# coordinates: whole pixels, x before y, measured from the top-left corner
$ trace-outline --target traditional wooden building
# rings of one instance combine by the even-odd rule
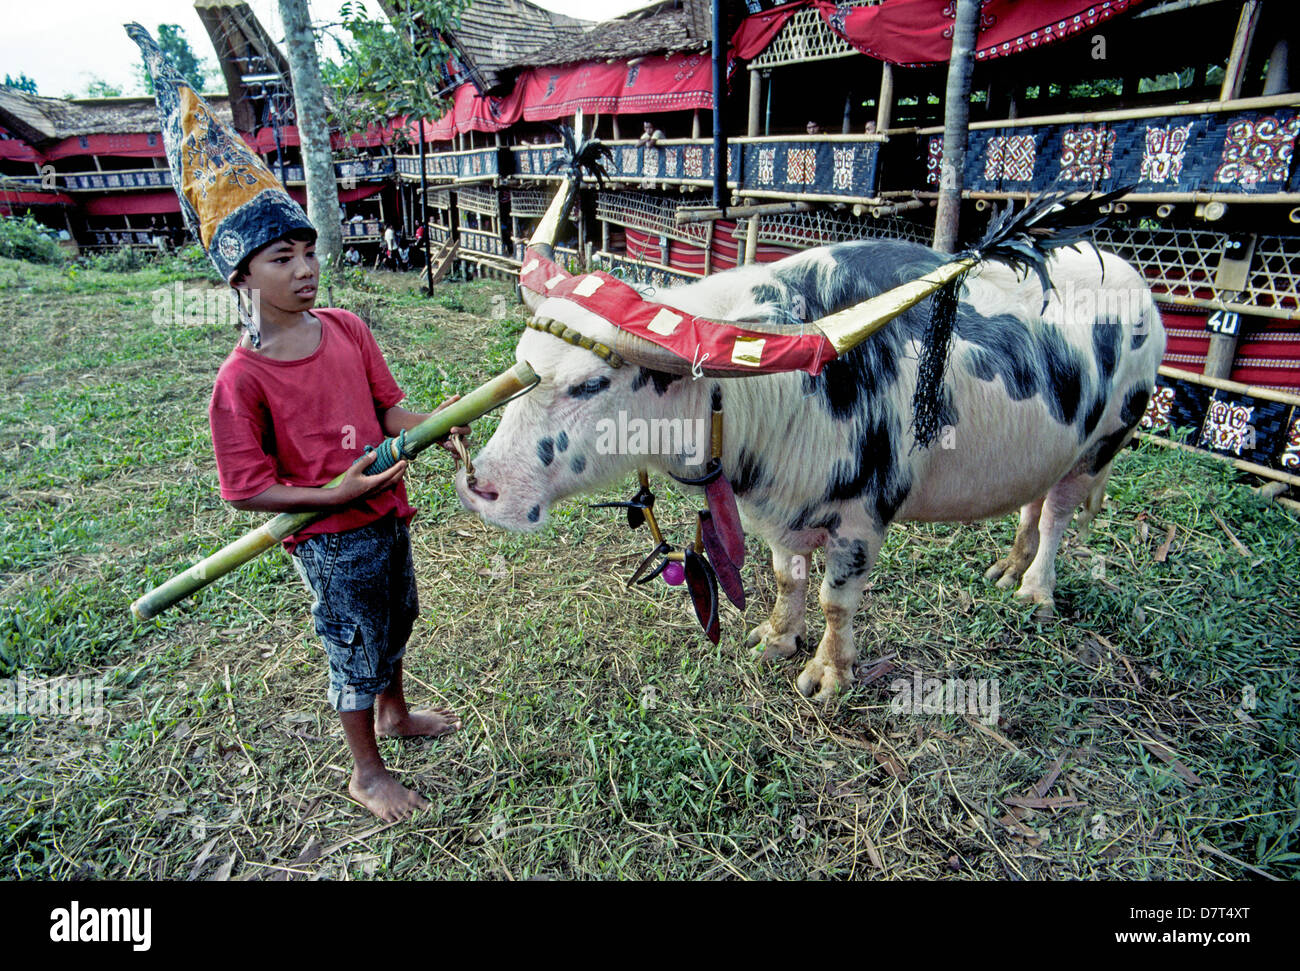
[[[372,241],[388,221],[410,236],[426,211],[430,239],[476,272],[513,277],[523,245],[555,186],[556,122],[571,123],[576,110],[611,149],[608,182],[583,188],[581,214],[562,253],[655,287],[841,240],[884,237],[929,243],[933,238],[954,5],[950,0],[747,0],[722,3],[730,66],[721,114],[726,143],[724,211],[715,211],[711,18],[708,0],[666,0],[612,21],[593,25],[551,13],[522,0],[472,0],[456,29],[447,31],[449,110],[440,118],[337,140],[347,232]],[[1158,300],[1169,337],[1165,376],[1150,420],[1194,425],[1203,444],[1300,485],[1300,298],[1300,168],[1295,161],[1300,102],[1294,81],[1295,21],[1285,0],[985,0],[977,39],[960,218],[962,239],[977,237],[994,206],[1057,186],[1082,193],[1129,188],[1097,241],[1140,266]],[[65,102],[0,89],[0,207],[33,210],[89,247],[139,241],[154,216],[178,223],[148,100]],[[243,2],[198,0],[231,94],[213,101],[271,164],[282,163],[291,192],[301,184],[287,66]]]

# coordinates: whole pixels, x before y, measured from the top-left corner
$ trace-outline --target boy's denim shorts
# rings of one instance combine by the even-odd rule
[[[329,702],[338,712],[371,709],[376,695],[391,685],[396,664],[401,658],[419,611],[408,526],[392,514],[355,530],[313,536],[298,544],[292,557],[296,569],[316,598],[311,609],[315,627],[329,658]]]

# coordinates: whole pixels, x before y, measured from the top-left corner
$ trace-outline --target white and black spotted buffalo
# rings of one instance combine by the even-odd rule
[[[721,380],[668,374],[629,364],[615,370],[591,352],[534,329],[523,334],[516,353],[542,376],[538,388],[507,406],[498,430],[475,460],[477,483],[470,489],[462,471],[457,486],[464,505],[490,523],[512,530],[538,529],[555,501],[627,479],[639,465],[690,477],[701,473],[682,456],[601,454],[597,423],[625,411],[629,416],[663,420],[707,418],[713,388],[722,387],[725,416],[724,468],[737,496],[744,524],[770,544],[778,592],[770,617],[749,634],[769,658],[792,656],[805,630],[806,572],[794,560],[824,546],[827,566],[819,595],[827,626],[819,647],[796,681],[800,692],[823,699],[850,683],[856,654],[852,621],[887,528],[895,521],[969,521],[1021,511],[1014,547],[985,574],[1004,588],[1020,582],[1016,596],[1052,612],[1056,553],[1068,522],[1081,503],[1095,513],[1114,457],[1143,415],[1166,341],[1158,313],[1140,275],[1125,261],[1086,246],[1058,251],[1048,265],[1053,285],[1044,311],[1041,283],[993,262],[979,265],[963,289],[945,382],[940,435],[929,448],[914,449],[910,427],[919,342],[929,313],[927,300],[812,377],[800,372]],[[714,319],[790,322],[821,317],[923,275],[944,259],[921,245],[897,241],[863,241],[810,250],[774,264],[745,266],[653,295],[658,302]],[[582,330],[608,343],[614,330],[593,316]],[[561,317],[544,302],[537,316]]]

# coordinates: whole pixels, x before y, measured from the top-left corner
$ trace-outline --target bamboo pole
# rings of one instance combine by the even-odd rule
[[[331,514],[332,509],[280,514],[150,591],[130,605],[137,621],[147,620],[257,556],[310,524]],[[414,456],[448,434],[453,427],[465,425],[532,388],[537,382],[537,376],[526,362],[521,362],[430,417],[406,433],[406,450]],[[347,473],[341,473],[327,484],[326,488],[336,487]]]
[[[1239,96],[1250,51],[1259,17],[1259,0],[1246,0],[1241,10],[1221,88],[1220,101],[1231,101]]]
[[[1170,116],[1198,115],[1293,106],[1300,104],[1300,92],[1288,94],[1186,104],[1165,104],[1141,108],[1075,112],[976,122],[969,124],[971,130],[1056,124],[1089,123]],[[940,134],[944,130],[940,125],[914,129],[917,135]],[[893,134],[907,130],[898,128]]]
[[[1137,437],[1142,440],[1163,447],[1211,457],[1229,463],[1238,470],[1291,485],[1300,487],[1300,477],[1241,459],[1235,459],[1168,439],[1146,432],[1138,432]]]
[[[882,62],[881,85],[878,100],[876,125],[877,133],[884,133],[889,129],[892,118],[892,113],[894,94],[894,82],[892,66],[889,62]]]
[[[1264,400],[1300,407],[1300,395],[1286,393],[1267,388],[1258,387],[1227,379],[1210,376],[1162,365],[1158,369],[1159,374],[1172,380],[1180,380]]]

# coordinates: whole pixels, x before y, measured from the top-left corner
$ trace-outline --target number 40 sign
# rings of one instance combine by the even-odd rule
[[[1214,312],[1207,320],[1207,331],[1229,336],[1233,336],[1239,334],[1240,320],[1240,315],[1235,312],[1219,310]]]

